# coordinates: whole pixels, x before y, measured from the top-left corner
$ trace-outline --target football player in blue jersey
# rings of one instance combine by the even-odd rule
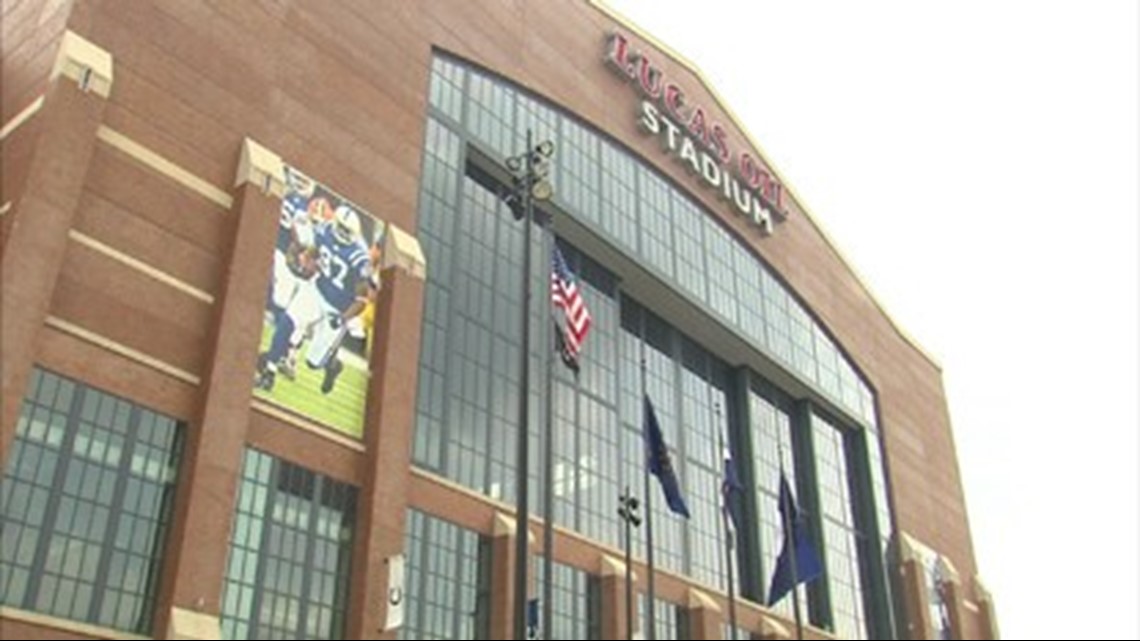
[[[269,300],[274,324],[288,306],[300,286],[300,282],[312,276],[311,262],[312,232],[308,211],[314,191],[314,183],[302,174],[286,168],[286,192],[282,200],[278,230],[275,246],[273,276]]]
[[[299,343],[296,338],[312,333],[306,356],[306,364],[311,368],[325,370],[321,390],[325,395],[332,391],[344,366],[337,354],[347,330],[347,324],[365,309],[370,293],[369,280],[372,270],[370,254],[364,241],[359,214],[346,204],[336,208],[332,219],[318,225],[313,236],[316,260],[315,277],[297,290],[275,327],[269,350],[259,358],[256,386],[266,390],[271,390],[279,364],[287,357],[291,346]]]

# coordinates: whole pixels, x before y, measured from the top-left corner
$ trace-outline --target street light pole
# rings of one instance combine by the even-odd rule
[[[529,310],[531,295],[531,243],[533,204],[529,188],[533,162],[531,155],[531,133],[528,129],[525,164],[526,173],[522,182],[521,198],[523,202],[524,220],[521,314],[522,331],[520,365],[520,384],[518,410],[518,425],[516,449],[516,539],[514,583],[514,638],[520,640],[526,639],[527,576],[529,520],[528,490],[529,472],[529,409]]]
[[[553,143],[546,141],[534,146],[531,133],[528,129],[526,139],[526,150],[524,154],[507,159],[507,167],[514,175],[512,192],[505,198],[516,218],[522,217],[524,222],[521,311],[520,382],[518,405],[518,424],[516,450],[516,528],[513,609],[514,638],[521,640],[527,638],[527,592],[529,528],[529,369],[531,279],[532,229],[534,221],[534,200],[548,200],[553,192],[546,178],[546,160],[553,152]]]

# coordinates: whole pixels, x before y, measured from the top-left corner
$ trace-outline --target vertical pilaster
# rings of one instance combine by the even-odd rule
[[[488,639],[513,639],[514,568],[516,561],[515,549],[516,523],[513,516],[497,513],[493,526],[491,542],[492,567],[490,581],[489,622]]]
[[[719,640],[724,638],[723,631],[724,618],[719,605],[703,592],[690,588],[689,594],[688,615],[690,639],[697,640]]]
[[[68,233],[72,226],[113,79],[113,63],[111,54],[70,31],[64,34],[39,114],[41,133],[34,151],[21,197],[4,215],[10,219],[0,266],[0,318],[0,382],[0,467],[7,459],[27,382],[36,358],[37,338],[45,321],[67,249]]]
[[[398,605],[400,588],[396,594],[389,594],[389,560],[403,553],[408,499],[411,441],[414,427],[421,326],[420,315],[424,292],[424,264],[417,242],[399,229],[388,226],[384,265],[392,265],[383,271],[373,335],[369,385],[363,437],[367,452],[358,508],[357,536],[353,559],[347,637],[363,639],[395,639],[399,629],[385,630],[389,606]]]
[[[218,619],[237,484],[248,427],[256,358],[262,327],[269,266],[278,225],[284,182],[283,164],[279,157],[247,138],[243,145],[234,198],[232,244],[211,330],[211,352],[202,386],[199,416],[188,431],[158,604],[155,631],[169,638],[218,638]]]
[[[626,574],[625,562],[609,556],[603,556],[601,562],[599,585],[600,590],[601,612],[601,639],[622,639],[631,638],[636,635],[638,624],[637,613],[637,573],[632,574],[628,597],[631,601],[634,614],[632,622],[627,617],[626,601],[627,597]],[[630,622],[634,627],[630,636],[627,636],[627,626]]]

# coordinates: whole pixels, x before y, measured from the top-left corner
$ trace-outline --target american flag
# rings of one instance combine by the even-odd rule
[[[565,329],[555,326],[562,335],[562,359],[571,367],[576,369],[580,350],[592,323],[592,318],[581,297],[573,275],[570,271],[557,245],[553,247],[551,285],[551,300],[554,307],[564,309],[565,321]]]

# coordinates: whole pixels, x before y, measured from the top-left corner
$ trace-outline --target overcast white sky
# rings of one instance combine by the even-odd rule
[[[1133,639],[1140,637],[1140,400],[1140,316],[1140,129],[1140,15],[1135,0],[894,2],[670,0],[611,0],[610,4],[700,67],[893,316],[942,364],[977,555],[983,577],[993,592],[1005,639],[1088,638]]]

